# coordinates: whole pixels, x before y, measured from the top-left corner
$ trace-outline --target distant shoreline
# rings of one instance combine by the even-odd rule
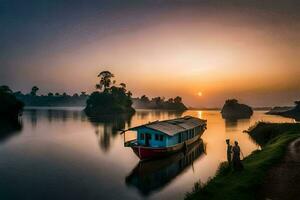
[[[42,109],[40,110],[45,109],[43,110],[50,109],[57,110],[65,108],[69,110],[73,108],[77,110],[79,110],[79,108],[83,110],[84,108],[84,106],[75,106],[69,105],[71,106],[67,106],[63,105],[65,106],[25,106],[24,109],[25,110]],[[189,108],[185,111],[191,110],[192,112],[193,110],[198,111],[219,111],[222,109],[220,108]],[[178,110],[160,109],[156,109],[140,108],[136,108],[136,110],[140,111],[144,110],[161,111],[178,111]],[[268,111],[270,110],[269,107],[262,107],[258,108],[254,108],[255,111]]]

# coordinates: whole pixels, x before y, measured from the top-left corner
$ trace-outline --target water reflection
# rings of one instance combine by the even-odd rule
[[[104,152],[108,151],[111,145],[111,141],[120,131],[125,129],[126,127],[130,127],[131,125],[131,120],[133,116],[133,114],[120,114],[116,115],[108,115],[100,116],[96,118],[88,118],[89,120],[95,128],[95,133],[98,139],[99,146]]]
[[[47,119],[49,123],[53,122],[54,121],[58,121],[65,122],[69,120],[67,119],[72,119],[75,121],[85,121],[87,118],[85,114],[80,110],[70,110],[63,108],[60,109],[56,108],[57,109],[49,108],[43,108],[45,109],[39,108],[26,108],[24,114],[29,116],[32,127],[35,128],[37,125],[39,120]]]
[[[154,110],[138,110],[135,115],[136,119],[142,121],[145,121],[145,122],[158,120],[169,119],[181,117],[184,112],[180,111],[172,111]],[[149,120],[147,121],[144,120]]]
[[[247,134],[241,132],[258,121],[290,122],[294,120],[277,116],[266,115],[262,112],[255,112],[250,120],[239,120],[231,124],[226,124],[219,111],[199,111],[189,110],[183,113],[153,110],[139,110],[132,116],[120,116],[106,117],[95,120],[87,118],[81,108],[66,108],[38,108],[24,111],[22,118],[22,125],[8,131],[3,135],[3,142],[0,146],[0,165],[1,177],[0,181],[1,189],[0,199],[21,199],[25,196],[30,199],[68,199],[145,199],[145,195],[148,200],[157,199],[183,199],[186,192],[190,191],[196,181],[200,180],[204,183],[215,175],[216,170],[221,162],[226,160],[226,146],[225,139],[229,138],[231,141],[238,140],[245,157],[259,147],[251,140]],[[201,156],[203,151],[196,151],[192,154],[176,154],[167,159],[160,160],[160,162],[138,163],[139,161],[130,148],[125,148],[123,144],[124,136],[119,134],[118,130],[158,120],[163,120],[188,115],[207,119],[208,128],[201,137],[206,143],[206,156]],[[130,190],[129,186],[135,189]]]
[[[230,118],[232,119],[224,119],[225,123],[226,132],[234,132],[238,130],[238,127],[242,125],[243,126],[249,124],[250,124],[250,118],[238,119]]]
[[[10,122],[0,120],[0,143],[2,143],[6,141],[11,137],[16,135],[19,134],[23,127],[21,122],[20,121]]]
[[[197,142],[186,152],[180,152],[173,155],[169,157],[162,159],[139,162],[132,171],[125,179],[127,185],[136,187],[143,196],[147,196],[151,194],[151,193],[164,187],[177,177],[180,174],[185,170],[192,166],[194,161],[200,157],[204,152],[204,146],[202,140]]]

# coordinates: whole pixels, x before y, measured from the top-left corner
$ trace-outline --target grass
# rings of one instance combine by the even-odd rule
[[[195,184],[192,192],[186,194],[186,199],[191,200],[196,199],[207,200],[205,199],[215,200],[219,199],[226,200],[250,200],[257,199],[256,192],[257,190],[263,182],[266,173],[274,164],[278,163],[285,153],[286,148],[290,142],[300,137],[300,124],[282,123],[284,124],[259,122],[255,128],[253,128],[249,131],[249,135],[262,146],[262,150],[257,150],[243,160],[243,162],[245,169],[240,172],[235,172],[230,168],[226,162],[221,164],[217,173],[216,176],[205,184],[199,182]]]

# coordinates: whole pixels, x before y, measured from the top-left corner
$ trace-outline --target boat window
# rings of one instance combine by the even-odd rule
[[[155,140],[159,140],[159,135],[157,134],[155,134]]]
[[[143,140],[144,140],[145,136],[144,133],[141,133],[140,137],[141,135],[140,139]]]
[[[181,143],[182,141],[182,133],[179,133],[178,138],[178,143]]]
[[[159,135],[159,140],[162,141],[163,141],[163,137],[165,137],[163,135]]]

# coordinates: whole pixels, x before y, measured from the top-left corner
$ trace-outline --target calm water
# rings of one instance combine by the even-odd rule
[[[293,120],[277,116],[264,115],[263,112],[255,112],[250,120],[224,121],[218,111],[187,111],[183,113],[178,113],[162,111],[153,111],[139,110],[133,117],[108,117],[92,122],[77,108],[69,108],[64,110],[33,109],[25,111],[22,120],[22,129],[8,134],[0,140],[0,199],[7,199],[171,199],[182,199],[186,192],[190,191],[194,183],[200,180],[204,183],[210,177],[214,175],[220,162],[226,160],[226,149],[225,138],[239,141],[242,151],[245,156],[259,147],[242,131],[246,129],[257,121],[288,122],[293,122]],[[123,146],[123,136],[119,134],[118,130],[152,121],[178,117],[183,115],[190,115],[203,118],[208,120],[208,128],[202,137],[205,144],[205,153],[202,145],[196,145],[186,154],[177,154],[167,159],[139,164],[139,160],[130,149]],[[126,138],[133,137],[130,133]]]

